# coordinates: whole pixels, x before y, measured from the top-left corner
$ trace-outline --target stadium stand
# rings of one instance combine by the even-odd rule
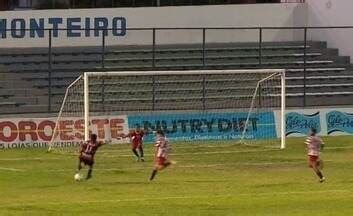
[[[304,87],[304,62],[306,65],[305,84],[306,106],[337,105],[349,104],[352,100],[353,86],[353,76],[349,57],[339,56],[337,49],[328,48],[325,42],[310,41],[307,46],[306,53],[306,60],[304,61],[304,47],[301,42],[293,42],[263,43],[261,62],[259,60],[258,43],[230,44],[207,44],[204,65],[202,48],[200,46],[182,45],[157,46],[154,59],[151,46],[129,47],[106,47],[104,56],[100,47],[53,48],[51,57],[52,65],[51,79],[49,83],[48,64],[49,60],[48,49],[31,48],[27,49],[0,49],[0,56],[1,85],[0,92],[0,113],[19,113],[58,112],[65,90],[69,83],[85,71],[102,71],[113,70],[117,71],[136,70],[170,70],[211,69],[239,69],[262,68],[284,68],[288,69],[287,75],[288,79],[287,88],[288,106],[297,107],[303,106]],[[210,99],[216,99],[224,102],[236,94],[237,89],[232,89],[232,80],[220,79],[212,81],[215,88],[206,96]],[[114,102],[122,103],[122,109],[130,109],[138,103],[143,103],[146,108],[150,107],[150,100],[148,95],[152,94],[152,89],[143,89],[145,96],[140,98],[127,95],[126,99]],[[192,80],[188,80],[190,89],[187,89],[189,97],[183,99],[195,104],[202,97],[197,89],[193,89]],[[162,109],[188,109],[188,107],[175,107],[173,102],[180,100],[180,97],[166,98],[161,95],[158,100],[165,101],[167,105]],[[179,91],[181,97],[185,94],[185,89],[176,89],[170,91]],[[127,89],[109,93],[113,94],[128,93]],[[177,85],[186,81],[176,79],[172,81]],[[51,109],[48,111],[49,95],[50,94]]]

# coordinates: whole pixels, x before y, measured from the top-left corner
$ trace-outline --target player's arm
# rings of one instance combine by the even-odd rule
[[[112,140],[110,139],[102,141],[100,141],[98,142],[99,146],[108,145],[106,144],[111,144],[112,142]]]
[[[130,132],[126,134],[122,133],[121,135],[121,138],[130,138],[131,137],[131,133]]]
[[[85,142],[81,144],[80,145],[79,150],[79,154],[82,154],[82,151],[83,153],[86,146],[86,143]]]
[[[161,141],[156,141],[154,146],[156,147],[160,147],[161,145]]]

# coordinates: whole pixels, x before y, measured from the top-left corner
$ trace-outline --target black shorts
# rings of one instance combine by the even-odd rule
[[[82,153],[79,157],[80,162],[84,163],[86,165],[92,166],[94,163],[94,159],[93,155],[86,154]]]

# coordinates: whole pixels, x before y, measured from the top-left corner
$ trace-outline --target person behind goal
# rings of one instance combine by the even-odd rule
[[[95,161],[94,160],[95,153],[97,152],[97,151],[104,143],[100,141],[97,141],[97,135],[95,134],[91,134],[90,139],[90,140],[81,144],[79,152],[79,156],[78,173],[83,167],[83,165],[87,165],[89,167],[86,179],[88,180],[89,179],[92,177],[93,166]]]
[[[157,130],[156,134],[155,145],[154,145],[156,149],[155,154],[155,163],[154,168],[152,172],[150,177],[150,181],[152,181],[155,177],[158,171],[160,171],[164,169],[172,164],[176,163],[168,161],[168,159],[169,143],[162,130]]]
[[[317,131],[315,128],[311,128],[309,134],[309,135],[306,140],[305,143],[307,147],[308,163],[309,167],[313,169],[316,174],[319,178],[319,182],[321,183],[325,181],[325,178],[322,173],[323,163],[323,161],[319,159],[320,153],[320,151],[324,148],[324,144],[321,138],[317,136]]]

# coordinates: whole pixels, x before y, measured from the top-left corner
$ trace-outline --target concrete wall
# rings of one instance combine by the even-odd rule
[[[229,5],[207,6],[171,7],[153,8],[124,8],[102,9],[62,10],[56,10],[5,12],[0,12],[0,21],[6,18],[6,27],[10,28],[13,21],[16,25],[16,29],[23,27],[30,28],[31,17],[33,22],[40,23],[42,17],[45,28],[53,28],[53,24],[49,23],[49,18],[60,18],[62,23],[58,23],[58,28],[67,28],[69,21],[73,26],[84,28],[88,25],[92,28],[98,25],[104,25],[104,23],[95,23],[95,18],[103,18],[107,20],[107,24],[109,28],[113,27],[113,18],[120,17],[126,20],[126,28],[154,28],[177,27],[181,28],[204,27],[245,27],[249,26],[253,27],[264,26],[303,26],[306,22],[306,4],[256,4],[252,5]],[[5,26],[4,21],[0,25],[0,39],[1,47],[45,47],[48,43],[48,31],[40,38],[34,32],[30,37],[30,32],[26,31],[24,37],[20,31],[11,32],[7,32],[4,39],[4,33],[1,29]],[[258,30],[207,30],[206,42],[253,42],[258,41]],[[157,32],[157,44],[182,43],[202,43],[202,30],[180,30],[166,31]],[[87,37],[85,31],[76,30],[73,32],[81,36],[68,37],[68,31],[61,31],[58,36],[53,38],[53,46],[65,46],[100,45],[102,32],[95,36],[92,30]],[[126,33],[122,31],[120,36],[114,36],[111,31],[106,38],[107,45],[118,45],[151,44],[152,38],[152,31],[141,31],[127,30]],[[298,31],[288,30],[284,31],[274,30],[266,30],[263,35],[265,41],[290,41],[300,39],[302,35]],[[119,22],[117,26],[119,29],[124,27]],[[86,18],[90,18],[87,24]]]
[[[353,8],[353,0],[307,0],[308,8],[308,26],[336,26],[353,25],[353,20],[352,22],[353,14],[352,16]],[[329,47],[339,48],[340,55],[344,55],[353,57],[353,29],[330,29],[328,30],[310,30],[308,33],[309,38],[313,40],[318,40],[327,41]]]

